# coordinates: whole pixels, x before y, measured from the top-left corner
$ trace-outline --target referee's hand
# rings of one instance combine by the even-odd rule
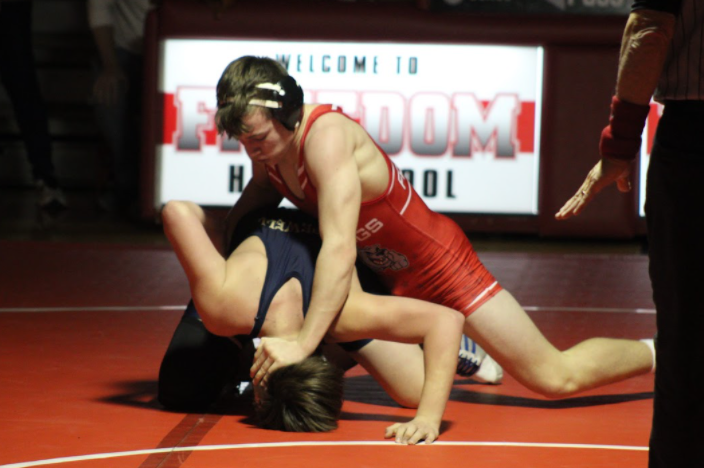
[[[627,161],[608,158],[602,158],[590,171],[585,180],[578,190],[562,207],[556,214],[555,218],[559,220],[563,220],[580,214],[584,209],[602,189],[615,182],[620,192],[629,192],[631,189],[630,174],[632,161]]]

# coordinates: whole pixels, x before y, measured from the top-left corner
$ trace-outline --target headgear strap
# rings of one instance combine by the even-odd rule
[[[272,109],[272,115],[284,125],[288,130],[293,131],[299,122],[302,113],[303,101],[303,91],[292,76],[287,76],[276,83],[261,83],[256,85],[256,88],[268,91],[272,94],[273,99],[269,99],[255,98],[250,100],[248,104]]]

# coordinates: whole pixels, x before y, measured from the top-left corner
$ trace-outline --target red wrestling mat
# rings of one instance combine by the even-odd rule
[[[0,467],[59,466],[69,468],[169,468],[253,466],[263,467],[396,466],[433,467],[471,464],[472,468],[499,467],[646,467],[652,400],[653,376],[644,376],[560,401],[548,401],[521,387],[509,376],[501,386],[478,385],[466,380],[456,380],[439,442],[430,446],[400,447],[382,439],[385,426],[412,417],[413,411],[397,407],[366,373],[353,368],[348,374],[344,412],[339,429],[329,434],[292,434],[261,430],[253,426],[246,407],[231,406],[216,414],[184,414],[163,411],[155,400],[158,366],[189,295],[184,276],[170,250],[89,245],[0,242],[0,383],[3,389],[0,398]],[[635,338],[653,336],[654,327],[645,256],[483,254],[482,259],[507,289],[514,293],[549,339],[562,348],[594,335]]]

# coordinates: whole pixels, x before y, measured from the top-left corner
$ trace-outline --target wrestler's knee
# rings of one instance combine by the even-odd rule
[[[224,289],[218,277],[212,277],[204,274],[197,282],[191,282],[191,292],[193,299],[204,325],[209,332],[219,336],[231,336],[238,333],[237,331],[232,329],[233,325],[233,317],[232,310],[237,304],[228,290]]]
[[[558,365],[556,368],[550,369],[538,370],[532,378],[525,385],[532,390],[549,399],[558,399],[565,398],[579,391],[579,386],[576,379],[573,377],[572,373]]]
[[[402,407],[414,409],[418,408],[420,401],[420,395],[410,392],[399,391],[401,392],[391,392],[390,395],[395,402]]]
[[[169,227],[174,225],[189,214],[189,210],[187,204],[184,202],[175,200],[171,200],[166,203],[161,212],[162,221],[165,227]]]
[[[194,300],[200,313],[205,328],[211,333],[218,336],[231,336],[237,333],[232,329],[231,315],[226,306],[224,301],[220,301],[217,294],[210,295],[206,300],[199,301],[194,292]]]

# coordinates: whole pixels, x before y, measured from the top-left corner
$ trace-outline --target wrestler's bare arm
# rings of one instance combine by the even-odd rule
[[[361,188],[354,155],[354,141],[349,131],[342,125],[328,123],[322,120],[314,124],[308,136],[304,147],[306,168],[312,183],[316,186],[318,195],[319,228],[322,244],[317,260],[310,305],[302,328],[296,341],[276,340],[263,340],[257,351],[251,373],[255,384],[266,377],[268,373],[282,366],[298,362],[311,355],[323,339],[330,325],[341,309],[349,291],[357,253],[355,233],[361,204]]]
[[[350,288],[357,253],[355,236],[361,202],[361,186],[354,154],[354,142],[346,127],[321,121],[311,132],[305,145],[306,165],[313,184],[318,188],[318,198],[319,229],[322,241],[322,246],[316,264],[311,302],[299,340],[306,352],[311,353],[319,344],[333,320],[342,308]]]
[[[387,428],[386,437],[396,436],[396,442],[414,444],[423,439],[428,443],[436,439],[439,433],[439,428],[455,374],[459,344],[464,317],[454,310],[441,306],[409,298],[389,296],[380,296],[364,293],[359,286],[358,281],[354,281],[349,297],[341,313],[330,329],[330,336],[339,341],[348,341],[365,338],[370,338],[409,343],[423,343],[425,375],[423,388],[416,416],[412,421],[402,424],[395,424]]]

